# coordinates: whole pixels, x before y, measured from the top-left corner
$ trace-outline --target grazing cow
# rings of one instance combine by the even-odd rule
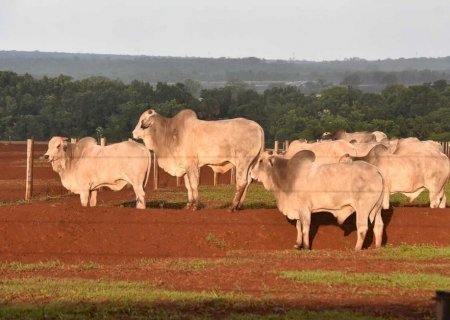
[[[136,208],[145,209],[145,193],[144,188],[148,180],[151,164],[151,158],[149,152],[144,146],[132,141],[123,142],[106,146],[98,146],[95,139],[89,137],[81,139],[78,143],[72,144],[64,137],[53,137],[49,142],[47,151],[44,156],[52,165],[53,170],[59,174],[64,187],[80,196],[82,206],[96,206],[97,198],[97,190],[101,187],[107,187],[115,191],[120,190],[127,184],[131,184],[136,195]]]
[[[188,191],[188,202],[185,208],[197,210],[199,202],[198,190],[199,178],[199,168],[205,165],[211,165],[222,166],[230,163],[236,167],[236,192],[230,209],[234,211],[241,208],[249,185],[251,183],[250,170],[259,155],[264,149],[264,131],[256,122],[241,118],[216,121],[200,121],[192,110],[187,109],[179,112],[172,118],[163,117],[153,110],[145,111],[141,116],[133,132],[134,139],[143,139],[147,148],[155,152],[158,159],[158,165],[171,175],[178,176],[184,176],[185,185]]]
[[[374,223],[374,231],[376,247],[380,247],[382,242],[383,224],[381,216],[381,208],[383,197],[383,179],[377,168],[367,163],[359,161],[349,163],[323,164],[316,163],[314,153],[310,151],[300,151],[290,159],[264,154],[258,160],[252,171],[252,177],[262,182],[265,188],[274,193],[278,209],[291,220],[296,220],[297,236],[296,248],[309,248],[309,232],[312,213],[326,211],[332,213],[337,219],[339,223],[343,223],[356,210],[357,237],[356,250],[361,250],[368,228],[368,222]]]
[[[450,175],[450,164],[449,160],[443,153],[438,151],[436,145],[428,142],[413,142],[404,144],[393,153],[385,146],[381,144],[377,145],[364,157],[359,157],[354,159],[365,161],[377,167],[382,174],[385,182],[385,188],[383,204],[383,208],[389,208],[389,195],[395,193],[401,193],[406,195],[411,202],[425,189],[429,190],[430,208],[445,208],[446,202],[445,187]]]

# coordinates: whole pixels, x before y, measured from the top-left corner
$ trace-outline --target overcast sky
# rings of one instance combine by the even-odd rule
[[[357,57],[372,59],[425,56],[429,57],[450,56],[450,0],[280,0],[269,1],[265,0],[157,0],[0,0],[0,50],[50,51],[69,52],[214,57],[249,57],[289,59],[330,60]]]

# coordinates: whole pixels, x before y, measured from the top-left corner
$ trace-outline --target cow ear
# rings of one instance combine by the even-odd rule
[[[338,162],[341,163],[351,163],[353,159],[352,158],[347,152],[346,154],[345,154],[340,158]]]
[[[154,117],[156,114],[156,112],[152,109],[150,109],[145,112],[145,117],[141,122],[141,129],[146,129],[150,127],[153,123],[154,119]]]
[[[68,138],[63,137],[62,146],[63,144],[63,150],[66,151],[67,151],[67,147],[69,142]]]

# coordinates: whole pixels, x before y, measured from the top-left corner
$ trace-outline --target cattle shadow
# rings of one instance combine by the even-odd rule
[[[172,202],[153,200],[154,201],[150,201],[146,202],[146,208],[159,209],[181,209],[185,208],[186,204],[186,202]],[[120,207],[131,208],[135,208],[136,206],[136,201],[126,201],[128,202],[123,202],[118,205]],[[202,205],[200,205],[200,208],[202,208]]]
[[[310,239],[310,248],[312,249],[314,245],[314,241],[319,230],[323,226],[335,226],[339,228],[344,232],[344,236],[346,237],[350,235],[357,230],[356,225],[356,215],[355,213],[348,217],[341,225],[337,223],[337,219],[329,212],[318,212],[312,214],[311,218],[310,233],[309,237]],[[388,242],[388,228],[392,218],[393,214],[393,208],[391,207],[390,209],[384,210],[381,212],[384,225],[383,231],[382,244],[384,247]],[[363,246],[364,250],[365,249],[369,248],[374,241],[373,224],[369,224],[369,229],[366,236]],[[296,222],[295,220],[286,219],[295,227]]]
[[[387,316],[391,318],[402,317],[414,319],[427,318],[432,318],[434,313],[432,306],[421,304],[414,305],[410,303],[382,302],[372,302],[367,306],[360,303],[350,302],[328,301],[324,307],[321,299],[309,299],[304,302],[296,300],[288,301],[277,299],[254,301],[246,301],[242,299],[232,300],[219,294],[217,298],[209,298],[193,301],[188,300],[180,301],[170,301],[158,300],[145,303],[132,301],[125,299],[119,302],[62,302],[47,304],[28,304],[25,309],[23,304],[15,303],[7,304],[11,311],[6,310],[1,313],[9,319],[22,319],[33,318],[37,315],[42,314],[42,318],[55,319],[59,318],[76,319],[211,319],[240,318],[244,319],[255,319],[269,317],[274,319],[298,317],[312,319],[330,318],[330,314],[340,318],[347,316],[355,315],[371,317]]]

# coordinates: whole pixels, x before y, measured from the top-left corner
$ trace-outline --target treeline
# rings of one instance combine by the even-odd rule
[[[218,81],[230,81],[236,79],[247,81],[275,81],[284,82],[295,81],[324,82],[334,84],[347,84],[355,86],[362,84],[369,85],[389,85],[394,83],[413,84],[419,84],[444,79],[450,82],[450,57],[432,58],[391,59],[372,61],[355,58],[339,61],[325,61],[321,62],[303,61],[268,60],[249,57],[238,59],[223,58],[167,57],[89,54],[32,52],[0,51],[0,70],[8,70],[22,74],[27,73],[40,77],[45,75],[49,76],[68,75],[78,80],[94,76],[102,76],[123,81],[129,83],[134,80],[145,81],[155,83],[159,81],[176,83],[191,79],[210,83]]]
[[[37,78],[5,71],[0,73],[0,139],[22,140],[31,137],[43,141],[55,135],[76,137],[105,135],[111,140],[120,141],[129,137],[141,113],[151,107],[163,115],[172,116],[183,108],[193,108],[202,119],[223,119],[241,117],[255,120],[264,128],[268,145],[274,140],[296,139],[303,138],[310,140],[319,138],[323,132],[344,129],[348,131],[380,130],[392,137],[416,136],[422,139],[450,140],[450,87],[444,79],[432,83],[407,87],[397,84],[387,86],[379,93],[365,93],[351,86],[335,86],[324,90],[320,95],[303,93],[296,87],[270,88],[261,95],[241,82],[232,82],[222,88],[204,90],[194,81],[171,85],[161,82],[152,87],[148,82],[134,80],[129,85],[121,81],[98,77],[81,80],[74,80],[67,76]]]

